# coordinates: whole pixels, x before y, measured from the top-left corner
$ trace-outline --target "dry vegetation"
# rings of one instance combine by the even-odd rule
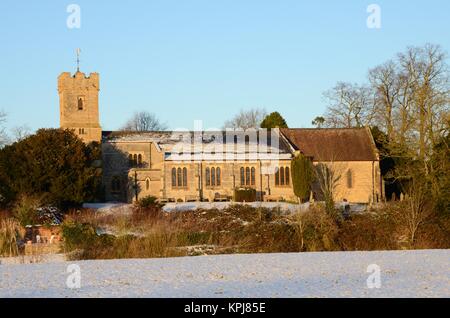
[[[310,211],[300,214],[287,214],[275,209],[261,209],[244,206],[233,206],[225,210],[202,210],[166,213],[156,206],[144,208],[136,207],[131,215],[104,215],[88,210],[70,214],[66,219],[63,229],[65,251],[72,259],[97,259],[165,257],[211,254],[238,253],[262,253],[312,251],[367,250],[383,250],[423,248],[450,248],[450,223],[448,218],[432,215],[424,222],[417,232],[414,242],[410,242],[408,227],[401,215],[404,208],[403,203],[388,204],[382,209],[344,219],[334,219],[320,206],[313,207]]]

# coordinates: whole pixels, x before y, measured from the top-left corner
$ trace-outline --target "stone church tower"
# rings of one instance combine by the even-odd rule
[[[94,141],[101,142],[101,137],[102,131],[99,122],[99,109],[98,104],[99,82],[99,73],[92,73],[87,77],[84,73],[77,71],[73,76],[68,72],[62,73],[58,78],[58,90],[60,102],[60,127],[64,129],[72,129],[84,142],[88,143]]]

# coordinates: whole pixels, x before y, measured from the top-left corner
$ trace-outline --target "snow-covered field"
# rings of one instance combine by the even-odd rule
[[[308,253],[235,255],[209,256],[157,259],[93,261],[59,262],[40,264],[14,265],[0,265],[0,297],[450,297],[450,250],[424,250],[420,251]],[[81,289],[69,289],[65,283],[70,274],[66,268],[71,264],[78,264],[81,271]],[[368,268],[372,263],[380,267],[380,288],[367,288]]]

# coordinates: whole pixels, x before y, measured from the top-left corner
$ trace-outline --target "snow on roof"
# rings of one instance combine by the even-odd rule
[[[282,138],[277,128],[270,131],[262,130],[234,131],[175,131],[153,132],[103,132],[103,142],[112,143],[145,142],[154,143],[159,151],[163,151],[167,161],[183,161],[201,157],[202,160],[226,160],[230,159],[239,160],[254,160],[259,159],[268,160],[289,159],[291,156],[291,147],[286,139]]]

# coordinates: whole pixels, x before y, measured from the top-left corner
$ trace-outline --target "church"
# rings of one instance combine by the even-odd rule
[[[103,131],[100,125],[99,102],[100,80],[98,72],[86,75],[78,70],[74,75],[66,71],[58,76],[58,89],[60,104],[60,128],[71,130],[86,143],[95,142],[101,143],[103,172],[102,180],[106,201],[132,202],[147,196],[153,196],[162,202],[221,201],[232,201],[236,188],[255,189],[257,201],[297,201],[292,187],[291,160],[300,153],[310,158],[315,166],[325,165],[335,173],[335,200],[353,203],[371,203],[381,201],[384,196],[384,185],[380,171],[379,155],[369,128],[319,129],[297,128],[237,130],[211,131],[159,131],[137,132]],[[314,192],[310,198],[316,198]]]

